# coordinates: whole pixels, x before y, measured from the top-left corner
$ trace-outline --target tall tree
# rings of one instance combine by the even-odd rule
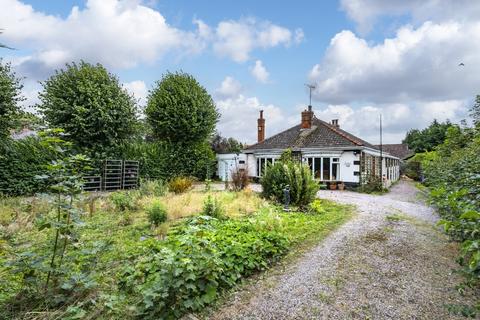
[[[407,144],[412,151],[419,152],[432,151],[435,147],[441,144],[445,141],[447,131],[452,125],[448,120],[444,123],[440,123],[436,120],[434,120],[428,127],[423,129],[424,130],[413,129],[407,132],[405,139],[402,142]]]
[[[104,153],[121,142],[130,139],[135,132],[137,127],[136,105],[135,100],[121,85],[117,77],[110,73],[100,64],[93,65],[82,61],[78,64],[74,63],[66,65],[66,68],[58,71],[42,84],[44,90],[39,94],[41,102],[38,106],[50,127],[63,128],[69,139],[81,148]]]
[[[205,141],[212,135],[216,124],[219,118],[219,114],[211,97],[205,89],[196,80],[193,76],[180,72],[175,73],[167,73],[162,79],[156,83],[156,87],[150,92],[146,109],[147,120],[150,124],[156,139],[165,141],[183,143],[195,143]]]
[[[231,138],[222,137],[219,133],[215,133],[215,134],[211,139],[210,143],[212,150],[216,153],[239,153],[244,148],[243,144],[235,139],[230,137]]]
[[[4,138],[8,136],[10,131],[15,125],[15,120],[16,116],[20,111],[19,103],[24,100],[24,98],[21,93],[23,86],[21,79],[17,77],[15,73],[13,72],[9,63],[4,63],[0,58],[0,138]]]
[[[475,101],[474,105],[472,106],[470,110],[470,114],[472,118],[475,125],[480,128],[480,95],[477,95]]]

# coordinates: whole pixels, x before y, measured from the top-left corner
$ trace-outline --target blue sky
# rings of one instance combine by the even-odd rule
[[[183,70],[194,75],[213,96],[222,115],[218,128],[221,133],[248,142],[254,142],[257,111],[265,109],[267,136],[300,122],[300,112],[309,101],[305,83],[316,83],[313,106],[317,117],[329,121],[338,117],[343,128],[375,143],[377,138],[377,119],[381,112],[385,119],[385,141],[398,143],[408,129],[427,125],[433,119],[458,121],[466,117],[468,106],[479,87],[478,46],[474,41],[479,29],[479,6],[470,1],[425,0],[383,1],[377,0],[305,1],[185,1],[98,0],[78,1],[0,0],[0,28],[4,29],[0,41],[19,49],[15,51],[1,51],[0,55],[15,66],[19,74],[26,77],[25,86],[28,108],[37,101],[38,84],[67,62],[81,59],[101,63],[118,76],[127,89],[144,103],[147,90],[167,71]],[[468,61],[467,68],[459,70],[459,61]]]

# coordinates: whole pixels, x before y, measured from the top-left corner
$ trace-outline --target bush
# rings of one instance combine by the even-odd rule
[[[116,192],[112,192],[110,196],[110,199],[113,204],[115,208],[115,209],[123,212],[128,210],[132,210],[136,209],[136,200],[133,196],[133,192],[117,191]]]
[[[147,215],[150,223],[155,226],[158,226],[167,220],[167,212],[165,207],[161,202],[157,201],[155,201],[146,209]]]
[[[455,128],[447,131],[447,136],[445,142],[437,147],[436,151],[422,154],[422,168],[425,178],[424,182],[430,189],[430,200],[437,208],[442,219],[441,223],[453,239],[462,242],[461,255],[459,261],[467,278],[466,284],[472,287],[479,284],[480,276],[480,159],[480,128],[475,129],[465,128]]]
[[[286,237],[276,230],[268,229],[254,219],[228,220],[219,220],[206,216],[192,217],[185,223],[170,231],[165,241],[149,239],[142,242],[137,253],[129,259],[137,263],[125,267],[120,284],[123,289],[138,297],[130,301],[139,301],[136,307],[140,319],[167,319],[180,318],[184,313],[199,311],[218,297],[222,289],[232,288],[242,277],[264,269],[272,262],[281,257],[287,250],[289,243]]]
[[[309,203],[313,201],[319,188],[317,184],[312,177],[310,168],[306,165],[293,161],[277,161],[273,166],[269,166],[261,179],[261,184],[263,188],[263,196],[281,203],[284,203],[284,188],[288,185],[290,189],[290,200],[292,205],[297,206],[301,209],[305,209]]]
[[[39,192],[43,192],[47,190],[48,186],[48,181],[36,178],[36,176],[44,175],[46,171],[46,167],[55,157],[52,151],[41,144],[38,138],[29,137],[18,141],[8,140],[0,144],[0,194],[10,195],[14,196],[21,195],[30,195]]]
[[[203,209],[203,213],[204,215],[213,217],[219,219],[224,217],[224,214],[223,209],[220,202],[216,198],[212,198],[209,194],[208,196],[204,202]]]
[[[167,191],[167,187],[163,180],[158,179],[156,180],[148,180],[142,179],[138,190],[141,195],[146,196],[157,196],[157,197],[165,195],[166,191]]]
[[[239,169],[232,171],[231,175],[232,179],[232,184],[235,191],[239,191],[245,189],[248,185],[249,183],[248,170],[244,169]]]
[[[323,201],[319,199],[317,199],[310,203],[309,208],[309,212],[313,214],[322,214],[326,212]]]
[[[178,176],[191,176],[199,179],[203,179],[207,178],[207,174],[213,172],[215,163],[215,156],[208,143],[203,142],[192,144],[169,143],[164,141],[158,142],[135,141],[131,143],[126,143],[118,147],[115,157],[125,159],[138,160],[140,165],[140,177],[150,179],[160,179],[167,181]]]
[[[170,192],[174,192],[176,194],[184,193],[185,192],[192,188],[193,183],[193,179],[189,177],[177,177],[170,181],[168,185],[168,188]]]
[[[382,183],[381,178],[377,176],[369,175],[371,176],[368,176],[366,181],[360,185],[357,189],[358,192],[369,193],[382,192],[385,190]]]

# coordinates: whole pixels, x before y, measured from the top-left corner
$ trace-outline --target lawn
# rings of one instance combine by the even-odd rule
[[[83,194],[77,205],[81,211],[79,224],[69,235],[69,242],[62,265],[54,274],[56,278],[51,289],[45,289],[45,279],[54,236],[52,229],[40,227],[45,217],[55,214],[47,197],[17,198],[0,198],[0,318],[37,319],[55,319],[168,318],[177,318],[188,312],[197,311],[216,300],[223,290],[233,287],[242,279],[267,268],[290,252],[322,239],[352,215],[351,208],[322,200],[316,200],[308,212],[284,212],[281,208],[248,189],[240,192],[190,191],[180,194],[166,193],[160,196],[144,190],[94,196]],[[155,202],[161,202],[167,210],[167,221],[157,226],[150,225],[146,210]],[[202,213],[206,198],[214,199],[223,214],[219,218],[213,218]],[[128,201],[128,208],[120,208],[112,199],[119,195]]]

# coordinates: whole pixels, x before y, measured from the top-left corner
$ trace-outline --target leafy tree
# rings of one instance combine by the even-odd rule
[[[219,118],[219,114],[211,97],[205,89],[196,80],[193,76],[180,72],[175,73],[167,73],[162,79],[156,83],[156,87],[150,92],[146,109],[147,120],[152,127],[156,139],[164,141],[186,143],[194,143],[204,141],[210,137]]]
[[[23,86],[20,80],[12,70],[9,63],[4,64],[0,58],[0,139],[9,136],[9,130],[13,128],[15,118],[20,111],[19,104],[24,98],[21,93]]]
[[[240,142],[235,139],[230,137],[230,138],[223,137],[218,133],[216,133],[212,138],[210,142],[212,149],[215,153],[239,153],[244,147],[244,145]]]
[[[441,144],[445,141],[447,131],[452,125],[448,120],[444,123],[440,123],[435,119],[428,127],[422,130],[414,129],[408,131],[405,138],[402,142],[407,144],[410,149],[416,152],[420,152],[431,151],[437,146]]]
[[[63,128],[69,139],[80,148],[103,152],[130,138],[137,128],[136,107],[134,98],[121,86],[117,77],[110,73],[101,64],[93,65],[82,61],[78,64],[74,63],[66,65],[66,68],[55,72],[55,74],[42,84],[43,90],[40,94],[41,103],[39,107],[45,117],[46,122],[52,127]]]
[[[477,95],[474,104],[470,110],[470,114],[473,120],[474,124],[478,127],[480,127],[480,95]]]
[[[15,131],[19,131],[25,128],[28,128],[34,130],[39,130],[44,124],[44,122],[42,118],[41,118],[37,115],[33,113],[21,110],[16,114],[12,122],[13,128]]]

